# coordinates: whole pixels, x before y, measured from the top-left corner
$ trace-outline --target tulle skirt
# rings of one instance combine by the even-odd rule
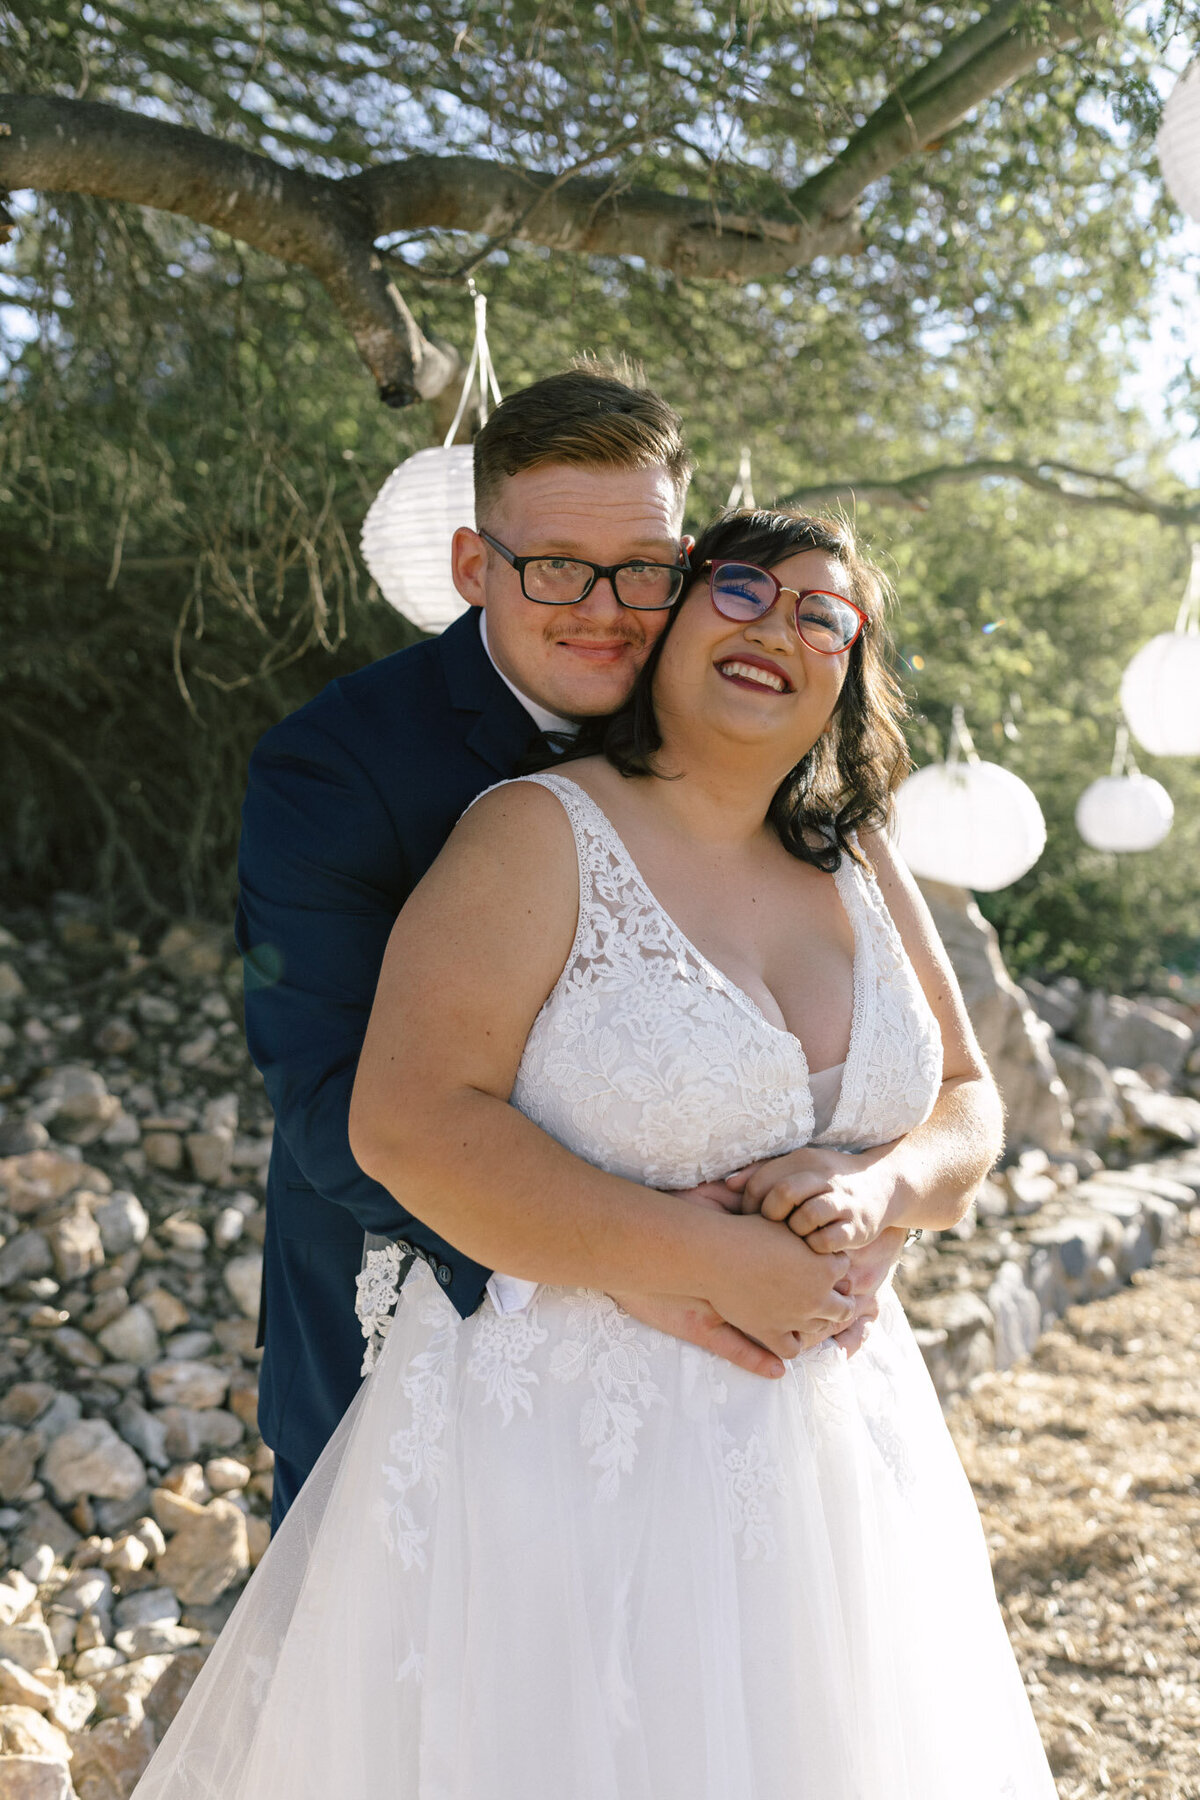
[[[864,1348],[850,1360],[831,1343],[797,1358],[781,1381],[763,1381],[640,1325],[600,1294],[541,1288],[527,1312],[502,1316],[489,1302],[463,1322],[420,1263],[407,1283],[379,1361],[279,1531],[139,1786],[134,1800],[906,1800],[1054,1800],[1055,1790],[996,1603],[978,1514],[908,1323],[890,1290]]]

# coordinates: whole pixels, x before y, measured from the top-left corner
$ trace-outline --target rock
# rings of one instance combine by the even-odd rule
[[[180,1046],[176,1053],[176,1059],[182,1066],[190,1068],[200,1064],[213,1053],[219,1041],[217,1031],[210,1025],[205,1025],[196,1036]]]
[[[103,1173],[60,1151],[46,1149],[7,1159],[0,1167],[0,1187],[5,1191],[5,1200],[10,1210],[22,1216],[38,1213],[58,1203],[77,1188],[87,1185],[95,1192],[108,1192],[112,1185]]]
[[[1071,1035],[1080,1016],[1084,996],[1081,984],[1075,978],[1063,978],[1048,987],[1029,977],[1022,977],[1020,984],[1037,1016],[1050,1027],[1055,1036],[1065,1038]]]
[[[142,1301],[151,1313],[160,1332],[170,1334],[189,1322],[190,1316],[188,1308],[173,1294],[163,1287],[156,1286],[148,1290],[142,1297]]]
[[[118,1632],[114,1640],[115,1646],[134,1662],[153,1656],[172,1654],[199,1643],[200,1633],[196,1628],[162,1621],[133,1627]]]
[[[270,1523],[268,1519],[252,1514],[247,1516],[246,1521],[251,1567],[257,1567],[269,1544],[271,1536]]]
[[[41,1544],[22,1564],[21,1572],[34,1587],[38,1587],[50,1579],[56,1563],[55,1553],[49,1545]]]
[[[78,1734],[71,1740],[74,1753],[71,1771],[78,1800],[127,1800],[148,1764],[156,1745],[156,1736],[152,1725],[144,1717],[103,1719],[86,1732]]]
[[[56,1391],[50,1384],[43,1382],[22,1382],[11,1386],[0,1400],[0,1421],[24,1427],[30,1425],[44,1413],[56,1396]]]
[[[136,1573],[144,1568],[149,1558],[149,1553],[143,1538],[127,1532],[121,1534],[114,1542],[112,1548],[103,1555],[102,1564],[106,1571],[119,1578]]]
[[[1051,1050],[1056,1067],[1070,1098],[1077,1137],[1083,1143],[1096,1149],[1122,1130],[1123,1114],[1119,1094],[1106,1065],[1100,1058],[1077,1046],[1056,1038],[1051,1041]]]
[[[221,1494],[243,1489],[248,1482],[251,1474],[250,1468],[236,1459],[229,1457],[212,1458],[204,1467],[205,1478],[214,1494]]]
[[[36,1607],[26,1617],[11,1625],[0,1627],[0,1657],[7,1658],[29,1672],[35,1673],[56,1668],[58,1660],[50,1633],[39,1611]]]
[[[209,1604],[246,1575],[250,1567],[245,1515],[231,1500],[217,1498],[179,1526],[158,1563],[158,1576],[186,1604]]]
[[[183,1140],[177,1132],[167,1131],[154,1131],[143,1134],[141,1148],[148,1164],[164,1172],[173,1173],[181,1168],[183,1160]]]
[[[182,1406],[198,1410],[219,1407],[225,1398],[229,1384],[229,1371],[205,1362],[167,1359],[149,1368],[146,1375],[147,1388],[153,1401],[161,1406]]]
[[[116,1499],[130,1499],[146,1484],[145,1466],[133,1450],[104,1419],[82,1419],[61,1434],[51,1445],[43,1461],[41,1473],[60,1505],[67,1505],[85,1495]]]
[[[190,919],[171,925],[158,946],[157,959],[173,979],[182,982],[219,976],[234,949],[227,929],[209,922]]]
[[[144,1699],[145,1713],[161,1735],[173,1720],[196,1679],[207,1657],[207,1651],[203,1649],[187,1649],[169,1658],[166,1666]]]
[[[79,1653],[107,1644],[108,1634],[106,1624],[99,1615],[93,1612],[83,1613],[77,1622],[73,1636],[73,1647]]]
[[[106,1570],[93,1566],[81,1570],[70,1577],[54,1597],[56,1606],[78,1618],[89,1612],[104,1616],[111,1614],[113,1599],[113,1580]]]
[[[160,995],[144,993],[137,998],[135,1009],[142,1024],[154,1027],[174,1026],[180,1022],[180,1012],[178,1006],[172,1001]]]
[[[169,1588],[155,1587],[137,1591],[117,1601],[114,1612],[114,1623],[123,1631],[145,1624],[177,1624],[181,1616],[180,1604]]]
[[[94,1676],[94,1684],[98,1706],[103,1717],[125,1717],[136,1720],[145,1717],[145,1700],[168,1669],[172,1658],[170,1652],[158,1651],[136,1660],[123,1662]]]
[[[922,1299],[912,1311],[924,1335],[917,1337],[936,1389],[943,1400],[966,1387],[979,1375],[995,1367],[992,1314],[983,1299],[970,1289],[960,1289]]]
[[[26,993],[25,985],[19,974],[10,961],[0,961],[0,1007],[7,1008]]]
[[[50,1719],[63,1731],[69,1735],[83,1728],[96,1708],[96,1696],[94,1690],[85,1682],[77,1680],[69,1683],[65,1682],[52,1699],[49,1714]]]
[[[103,1352],[82,1332],[68,1325],[63,1325],[58,1329],[54,1330],[49,1340],[51,1346],[59,1356],[73,1368],[88,1370],[98,1369],[104,1362]],[[51,1325],[64,1314],[55,1314],[45,1322]],[[40,1322],[33,1318],[31,1324]]]
[[[220,1212],[213,1226],[213,1242],[218,1249],[227,1250],[241,1237],[245,1227],[245,1214],[237,1207],[226,1207]]]
[[[139,1042],[139,1035],[127,1019],[122,1017],[114,1017],[103,1024],[93,1038],[94,1047],[105,1055],[125,1057]]]
[[[1009,1194],[1009,1209],[1015,1216],[1022,1216],[1039,1211],[1043,1206],[1056,1199],[1058,1194],[1058,1185],[1051,1175],[1043,1173],[1031,1173],[1020,1168],[1012,1168],[1005,1172],[1004,1180]]]
[[[176,1532],[184,1525],[190,1523],[203,1512],[203,1507],[199,1502],[165,1487],[160,1487],[152,1490],[151,1502],[155,1519],[167,1537]]]
[[[103,1646],[77,1654],[75,1659],[74,1672],[77,1678],[85,1678],[90,1681],[112,1668],[122,1665],[126,1660],[122,1652],[110,1646]]]
[[[77,1790],[72,1786],[72,1778],[65,1763],[48,1757],[27,1755],[13,1755],[0,1758],[0,1800],[78,1800]]]
[[[114,1412],[114,1421],[121,1436],[146,1462],[155,1467],[166,1467],[170,1460],[166,1447],[167,1428],[161,1419],[150,1413],[131,1397],[126,1397]]]
[[[24,1281],[48,1275],[54,1267],[54,1259],[46,1236],[38,1230],[29,1229],[17,1232],[0,1250],[0,1291],[19,1281]]]
[[[58,1278],[64,1284],[85,1278],[104,1264],[104,1249],[99,1229],[88,1203],[89,1197],[79,1194],[75,1198],[69,1210],[45,1229],[53,1257]]]
[[[1127,1122],[1137,1130],[1166,1143],[1200,1146],[1200,1100],[1172,1094],[1142,1091],[1125,1084],[1120,1091]]]
[[[190,1330],[178,1334],[170,1339],[165,1347],[166,1357],[172,1361],[197,1361],[207,1356],[212,1349],[216,1340],[211,1332],[200,1330]]]
[[[42,1715],[42,1709],[23,1704],[5,1702],[0,1708],[0,1756],[27,1755],[48,1757],[65,1765],[70,1760],[71,1752],[66,1738],[57,1726]]]
[[[68,1523],[48,1500],[40,1499],[25,1508],[24,1523],[19,1533],[10,1546],[10,1554],[14,1563],[21,1564],[44,1544],[51,1548],[57,1557],[65,1560],[79,1541],[79,1533]]]
[[[108,1257],[118,1256],[141,1245],[145,1240],[149,1230],[149,1218],[142,1204],[134,1194],[126,1190],[118,1190],[93,1204],[92,1214],[100,1234],[104,1252]]]
[[[189,1134],[186,1143],[193,1170],[197,1179],[209,1185],[220,1185],[228,1181],[232,1170],[233,1135],[229,1133],[206,1132]]]
[[[995,1366],[1000,1370],[1008,1368],[1034,1348],[1041,1330],[1041,1306],[1037,1296],[1028,1284],[1025,1270],[1019,1263],[1009,1260],[1002,1264],[988,1290],[987,1301],[994,1323]]]
[[[39,1120],[26,1115],[0,1121],[0,1158],[16,1156],[47,1147],[50,1142],[50,1135],[46,1128]],[[7,1047],[0,1042],[0,1049]]]
[[[199,1409],[169,1405],[161,1408],[158,1415],[166,1429],[165,1445],[168,1456],[174,1460],[193,1460],[216,1451],[231,1449],[240,1443],[244,1434],[242,1422],[229,1412],[219,1408]]]
[[[38,1420],[38,1428],[47,1443],[52,1442],[82,1417],[82,1404],[77,1395],[58,1391],[49,1407]]]
[[[23,1707],[41,1713],[48,1712],[53,1697],[51,1687],[9,1656],[0,1656],[0,1709]]]
[[[16,1622],[28,1613],[37,1599],[37,1585],[21,1571],[13,1569],[8,1571],[0,1581],[0,1626],[6,1626]]]
[[[208,1247],[208,1238],[204,1227],[196,1220],[181,1213],[176,1213],[167,1218],[157,1229],[157,1237],[172,1249],[191,1255],[203,1255]]]
[[[102,1076],[84,1065],[66,1064],[50,1071],[32,1090],[33,1116],[52,1128],[56,1136],[69,1142],[84,1145],[94,1142],[122,1109],[119,1097],[110,1093]]]
[[[258,1319],[262,1277],[262,1255],[256,1252],[251,1252],[231,1259],[226,1265],[224,1272],[225,1284],[246,1319]]]
[[[161,1354],[161,1348],[153,1316],[147,1307],[141,1304],[133,1304],[97,1333],[98,1341],[110,1357],[117,1361],[126,1361],[141,1367],[147,1367],[156,1362]]]
[[[33,1479],[37,1462],[45,1446],[43,1437],[36,1430],[23,1432],[14,1427],[0,1428],[0,1498],[9,1501],[18,1499]]]
[[[1047,1029],[1037,1018],[1024,993],[1009,977],[1000,953],[997,935],[967,891],[940,883],[922,882],[921,886],[955,970],[973,1024],[1006,1106],[1009,1142],[1015,1146],[1034,1144],[1055,1152],[1069,1148],[1072,1126],[1070,1105],[1047,1046]]]
[[[1135,1069],[1146,1063],[1159,1063],[1174,1078],[1180,1073],[1191,1046],[1192,1034],[1188,1027],[1144,1001],[1136,1001],[1095,991],[1088,995],[1076,1033],[1079,1044],[1102,1060],[1108,1067]]]

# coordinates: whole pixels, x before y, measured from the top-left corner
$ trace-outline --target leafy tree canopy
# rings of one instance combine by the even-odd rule
[[[1123,475],[1185,521],[1193,505],[1120,385],[1173,243],[1152,154],[1158,99],[1152,75],[1167,40],[1196,32],[1195,8],[740,4],[721,11],[675,0],[586,8],[560,4],[374,5],[368,0],[104,6],[0,4],[0,83],[39,104],[102,109],[108,188],[56,163],[56,185],[14,180],[15,232],[0,269],[8,376],[0,435],[0,529],[8,563],[0,731],[7,768],[0,878],[14,900],[57,886],[96,888],[131,915],[228,908],[244,757],[257,732],[340,670],[404,643],[409,630],[376,597],[354,547],[363,512],[390,466],[435,431],[429,408],[380,409],[363,371],[343,292],[311,263],[215,225],[203,206],[162,206],[152,139],[134,140],[126,122],[186,128],[213,146],[337,184],[391,169],[369,224],[408,219],[369,238],[428,342],[466,347],[468,271],[489,294],[492,349],[506,391],[560,366],[579,349],[631,353],[683,412],[701,464],[691,507],[696,520],[724,501],[746,441],[760,501],[842,482],[867,493],[912,471],[988,457],[1044,470],[1046,459]],[[1070,823],[1077,792],[1108,765],[1120,668],[1139,640],[1171,625],[1186,566],[1185,535],[1149,516],[1078,507],[998,481],[932,490],[926,512],[860,501],[858,523],[896,578],[918,761],[939,753],[953,702],[964,700],[981,748],[1031,780],[1051,822],[1050,848],[1030,878],[987,904],[1019,964],[1141,984],[1198,959],[1200,908],[1195,883],[1200,784],[1190,765],[1153,768],[1175,795],[1179,822],[1161,853],[1116,864],[1083,851]],[[967,77],[983,91],[931,141],[896,138],[896,122]],[[695,242],[728,268],[696,273]],[[1081,496],[1116,490],[1054,476]],[[1019,738],[1002,734],[1016,693]]]

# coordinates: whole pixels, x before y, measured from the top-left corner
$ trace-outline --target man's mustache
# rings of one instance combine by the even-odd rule
[[[639,647],[644,641],[644,632],[634,630],[608,631],[601,633],[586,630],[574,631],[567,629],[552,629],[550,633],[556,642],[582,642],[595,645],[627,644],[633,647]]]

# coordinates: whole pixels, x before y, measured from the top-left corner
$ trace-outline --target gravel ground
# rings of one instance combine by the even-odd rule
[[[1004,1373],[988,1375],[950,1407],[949,1420],[982,1511],[1004,1612],[1056,1775],[1060,1799],[1200,1800],[1200,1234],[1200,1214],[1192,1214],[1193,1235],[1162,1252],[1155,1265],[1112,1296],[1072,1310],[1039,1341],[1033,1357]]]

